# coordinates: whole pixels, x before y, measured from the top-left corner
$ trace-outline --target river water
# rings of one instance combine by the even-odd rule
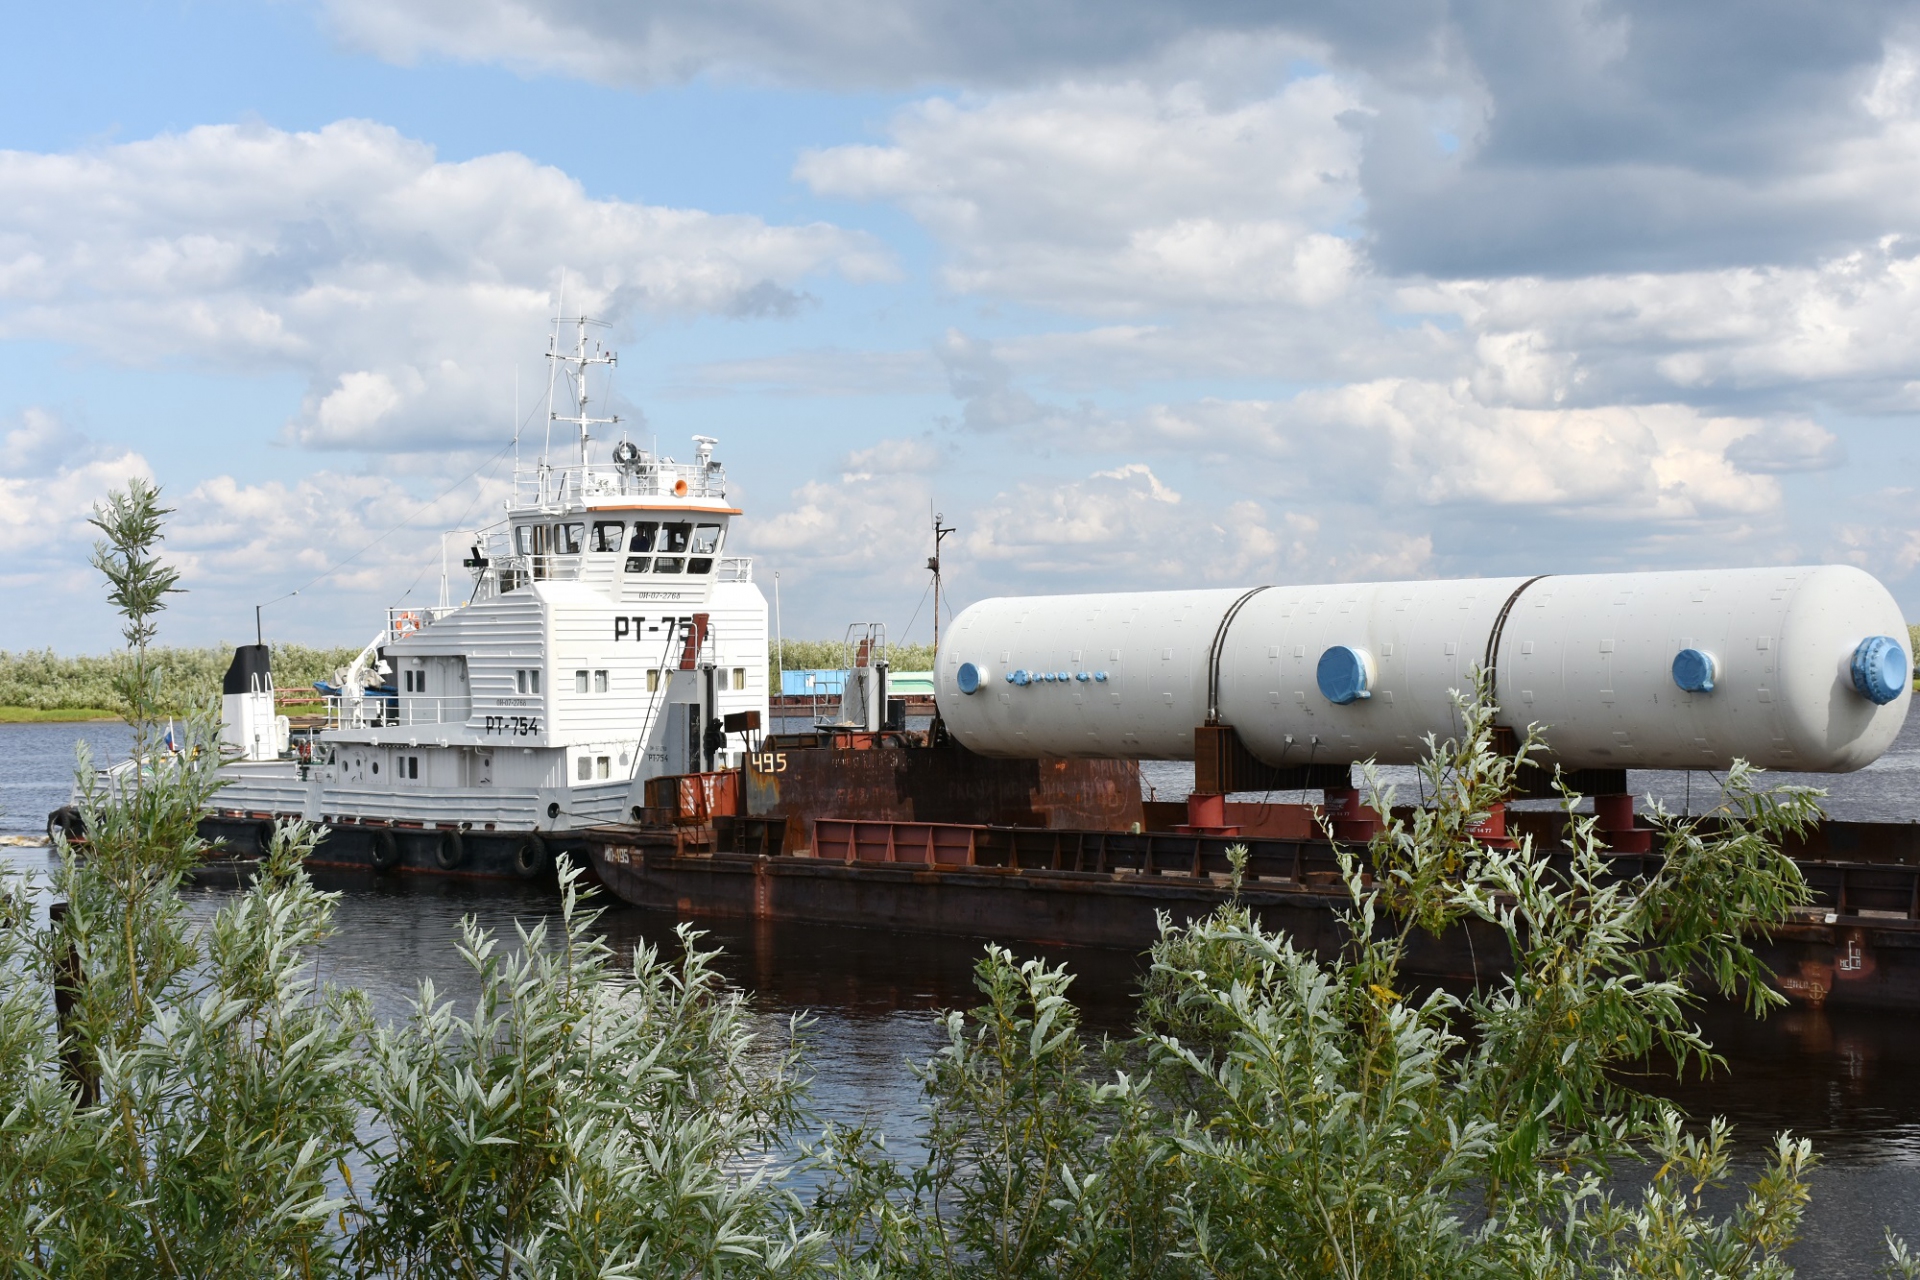
[[[1725,1115],[1750,1153],[1782,1128],[1812,1138],[1824,1161],[1813,1175],[1814,1203],[1795,1260],[1803,1277],[1848,1277],[1877,1271],[1885,1228],[1920,1239],[1920,1017],[1793,1009],[1758,1023],[1717,1007],[1705,1019],[1730,1068],[1708,1082],[1649,1082],[1700,1116]],[[750,995],[755,1017],[771,1041],[784,1037],[789,1016],[806,1013],[815,1103],[824,1118],[877,1121],[900,1148],[911,1149],[917,1126],[917,1088],[904,1063],[929,1058],[941,1044],[933,1011],[972,1004],[971,972],[979,944],[858,929],[726,922],[709,925],[704,945],[724,948],[723,970]],[[341,893],[336,933],[319,958],[323,979],[366,989],[383,1016],[403,1016],[421,978],[430,978],[445,997],[468,1000],[476,985],[453,951],[460,919],[467,914],[508,935],[515,920],[535,921],[551,908],[551,891],[498,882],[325,873],[322,884]],[[39,833],[50,809],[64,802],[71,781],[75,744],[84,740],[103,758],[125,755],[128,729],[109,724],[0,726],[0,833]],[[1890,820],[1920,816],[1920,716],[1885,758],[1857,775],[1804,780],[1829,787],[1835,817]],[[1130,955],[1093,949],[1016,947],[1070,965],[1087,1022],[1094,1030],[1125,1031],[1138,968]],[[647,941],[672,949],[674,919],[613,904],[602,924],[619,949]],[[1690,790],[1696,810],[1710,794],[1710,777],[1635,773],[1629,781],[1641,793],[1652,790],[1677,811]],[[1191,767],[1155,764],[1145,770],[1160,799],[1179,798],[1191,784]],[[47,868],[44,847],[0,847],[5,863],[32,873]],[[227,890],[200,889],[198,908],[211,911]],[[1411,794],[1411,775],[1395,775]]]

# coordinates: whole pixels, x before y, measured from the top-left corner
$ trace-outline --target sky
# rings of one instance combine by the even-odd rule
[[[944,515],[946,586],[954,609],[986,595],[1797,563],[1857,563],[1920,615],[1920,11],[1895,4],[1249,3],[1238,0],[715,0],[695,7],[634,0],[109,0],[84,11],[8,2],[0,51],[0,412],[1,648],[101,653],[119,642],[89,557],[91,505],[136,474],[156,481],[173,508],[164,552],[184,573],[160,639],[191,645],[249,640],[259,604],[269,640],[363,644],[393,603],[427,603],[470,590],[453,530],[497,520],[515,455],[539,452],[552,316],[590,313],[620,360],[601,392],[633,436],[683,459],[709,434],[741,508],[730,549],[750,556],[789,636],[823,638],[875,619],[898,641],[928,639],[930,522]]]

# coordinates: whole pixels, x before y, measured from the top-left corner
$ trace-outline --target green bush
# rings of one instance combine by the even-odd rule
[[[801,640],[787,639],[770,654],[770,673],[774,688],[778,689],[781,672],[785,670],[836,670],[845,668],[849,661],[847,646],[840,640]],[[931,644],[893,645],[888,652],[889,667],[896,671],[925,671],[933,668],[935,653]]]
[[[103,708],[126,713],[128,706],[115,687],[131,669],[132,655],[125,652],[101,656],[60,656],[50,651],[0,652],[0,705],[49,710]],[[233,657],[232,646],[198,649],[152,648],[147,657],[160,682],[156,705],[165,714],[178,715],[208,699],[220,697],[222,679]],[[309,687],[315,679],[330,679],[337,668],[350,663],[360,650],[352,648],[317,648],[290,644],[273,646],[272,660],[276,686],[284,690]]]

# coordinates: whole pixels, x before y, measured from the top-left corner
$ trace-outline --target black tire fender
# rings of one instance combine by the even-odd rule
[[[370,862],[377,871],[388,871],[398,866],[401,856],[397,839],[390,830],[375,830],[370,837]]]
[[[435,846],[435,863],[441,870],[452,871],[463,865],[466,859],[466,850],[462,836],[458,830],[449,828],[440,830]]]
[[[254,838],[258,853],[263,857],[269,856],[278,823],[271,820],[264,820],[257,823],[254,829]]]
[[[540,878],[548,872],[552,864],[552,858],[545,841],[538,835],[530,833],[522,836],[515,844],[513,857],[515,870],[521,878],[530,880]]]

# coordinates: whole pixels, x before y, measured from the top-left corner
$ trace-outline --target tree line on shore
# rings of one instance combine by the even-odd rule
[[[1682,1071],[1722,1068],[1695,1017],[1708,992],[1762,1013],[1782,1002],[1748,940],[1808,898],[1781,839],[1818,818],[1817,794],[1732,769],[1716,821],[1657,816],[1663,863],[1619,876],[1570,794],[1562,841],[1494,849],[1474,834],[1539,742],[1500,752],[1484,688],[1460,698],[1462,733],[1431,745],[1422,782],[1433,803],[1385,823],[1368,848],[1343,855],[1345,942],[1320,955],[1263,926],[1233,883],[1211,916],[1161,929],[1128,1038],[1096,1041],[1082,1031],[1067,969],[988,946],[977,965],[978,1007],[941,1015],[945,1048],[913,1070],[922,1086],[921,1140],[903,1150],[872,1129],[817,1124],[808,1106],[805,1020],[770,1044],[752,1034],[747,997],[726,985],[690,930],[673,960],[648,947],[617,964],[568,865],[550,919],[503,941],[469,920],[451,944],[479,978],[475,1003],[458,1009],[423,982],[411,1013],[382,1022],[364,992],[322,982],[316,962],[338,906],[302,869],[317,830],[283,824],[252,883],[203,920],[188,912],[180,888],[205,851],[194,824],[221,784],[215,708],[193,713],[178,754],[159,746],[160,687],[149,646],[174,577],[153,552],[165,509],[138,483],[101,508],[99,564],[125,617],[130,657],[117,682],[144,765],[103,786],[82,758],[88,843],[60,846],[49,913],[18,877],[0,876],[0,1274],[41,1276],[1040,1278],[1363,1277],[1782,1277],[1809,1199],[1810,1144],[1782,1133],[1750,1175],[1735,1175],[1727,1125],[1693,1119],[1635,1086],[1650,1059]],[[1505,966],[1470,994],[1423,988],[1407,970],[1420,936],[1468,926],[1490,933]],[[1891,1240],[1890,1272],[1920,1277],[1920,1262]]]
[[[0,651],[0,707],[16,707],[42,711],[96,711],[124,715],[129,708],[120,691],[133,659],[127,651],[101,655],[60,655],[50,650]],[[159,682],[155,705],[165,714],[179,715],[211,698],[218,700],[224,675],[232,659],[233,647],[225,645],[206,648],[153,647],[147,655],[147,675]],[[282,690],[310,689],[315,680],[330,680],[359,654],[358,648],[272,644],[272,660],[276,686]],[[770,687],[778,690],[783,655],[786,670],[835,669],[844,664],[845,646],[839,641],[788,640],[769,661]],[[930,670],[934,659],[931,645],[900,646],[891,651],[894,670]]]

